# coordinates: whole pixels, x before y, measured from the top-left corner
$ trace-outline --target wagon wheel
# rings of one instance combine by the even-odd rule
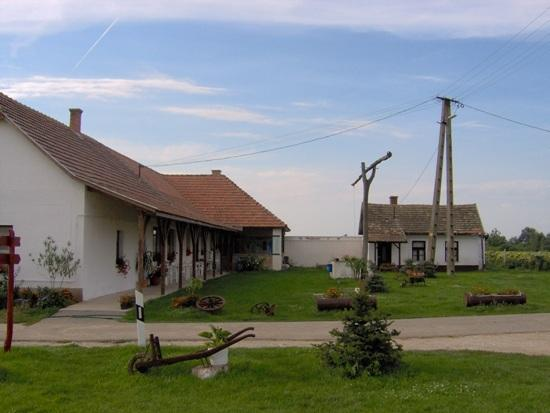
[[[214,312],[222,309],[225,303],[224,298],[220,296],[216,296],[206,296],[199,299],[196,303],[196,307],[204,311],[210,312]]]
[[[137,353],[132,357],[128,363],[128,372],[129,374],[133,374],[137,372],[143,373],[147,373],[148,369],[147,367],[143,368],[143,367],[138,369],[136,366],[138,362],[144,362],[149,360],[147,354],[143,353]]]

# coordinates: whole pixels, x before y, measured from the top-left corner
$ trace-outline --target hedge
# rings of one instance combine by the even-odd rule
[[[550,252],[546,251],[535,252],[519,251],[486,251],[486,263],[488,268],[526,269],[533,270],[546,271],[550,270]]]

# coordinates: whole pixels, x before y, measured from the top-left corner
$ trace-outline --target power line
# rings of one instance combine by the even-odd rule
[[[471,79],[475,79],[479,75],[481,75],[486,68],[493,65],[503,58],[505,54],[499,57],[484,68],[482,65],[490,60],[510,45],[513,41],[517,39],[534,23],[550,10],[550,6],[548,6],[534,18],[531,20],[523,27],[503,44],[479,62],[457,79],[450,84],[440,95],[450,95],[453,90],[457,91],[462,87],[461,83],[468,77]],[[540,26],[529,34],[522,40],[525,41],[544,26],[548,22],[545,22]]]
[[[252,146],[262,145],[269,142],[283,142],[288,139],[281,139],[291,136],[298,135],[319,130],[320,131],[332,127],[341,127],[345,126],[345,123],[351,123],[344,120],[338,122],[327,122],[320,126],[316,126],[305,128],[299,130],[257,140],[245,143],[217,149],[210,151],[174,159],[166,162],[169,163],[175,163],[199,160],[205,156],[214,154],[227,152],[235,149],[239,149]],[[358,116],[365,117],[369,117],[380,116],[408,105],[409,103],[418,102],[419,99],[410,99],[398,104],[392,105],[387,107],[381,108],[372,112],[365,113]],[[416,111],[427,109],[425,108],[421,108]]]
[[[147,165],[151,167],[163,167],[181,165],[194,164],[233,159],[252,156],[291,148],[319,141],[360,129],[390,118],[403,114],[419,107],[435,99],[432,97],[409,107],[361,124],[336,131],[322,136],[309,139],[294,143],[247,153],[200,160],[185,162],[172,162],[159,164]]]
[[[550,129],[548,129],[531,124],[513,119],[502,115],[497,114],[492,112],[463,103],[464,107],[480,112],[493,117],[513,123],[522,126],[530,128],[547,133],[550,133]]]
[[[402,202],[404,202],[415,188],[421,179],[433,160],[434,157],[437,151],[437,147],[431,155],[428,161],[417,178],[404,197],[402,197]]]

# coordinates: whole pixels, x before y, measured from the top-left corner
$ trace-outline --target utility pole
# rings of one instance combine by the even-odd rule
[[[361,162],[361,175],[350,185],[355,186],[361,179],[363,184],[363,192],[362,215],[362,230],[363,234],[362,255],[362,259],[366,265],[368,262],[368,199],[370,187],[374,179],[377,165],[391,157],[392,153],[388,151],[387,154],[381,157],[367,167],[365,167],[365,162]],[[367,179],[367,172],[371,172],[370,176]]]
[[[453,166],[452,155],[452,119],[455,116],[451,114],[451,103],[461,104],[458,101],[444,97],[437,97],[442,101],[442,105],[436,169],[429,236],[428,237],[428,261],[435,265],[437,236],[439,219],[442,178],[444,155],[446,153],[446,200],[447,204],[446,217],[446,230],[447,240],[446,253],[447,275],[455,275],[454,214]]]
[[[453,177],[452,143],[452,118],[450,110],[450,101],[448,101],[447,121],[446,130],[446,177],[447,181],[446,184],[447,194],[446,198],[447,204],[446,228],[447,238],[447,246],[446,250],[447,262],[447,275],[455,275],[455,253],[454,230],[454,200]]]

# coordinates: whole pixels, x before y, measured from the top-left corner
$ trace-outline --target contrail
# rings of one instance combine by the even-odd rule
[[[117,22],[118,22],[119,18],[115,18],[113,21],[99,37],[86,52],[82,57],[75,65],[73,68],[73,70],[77,69],[80,65],[86,58],[94,49],[109,32]]]

